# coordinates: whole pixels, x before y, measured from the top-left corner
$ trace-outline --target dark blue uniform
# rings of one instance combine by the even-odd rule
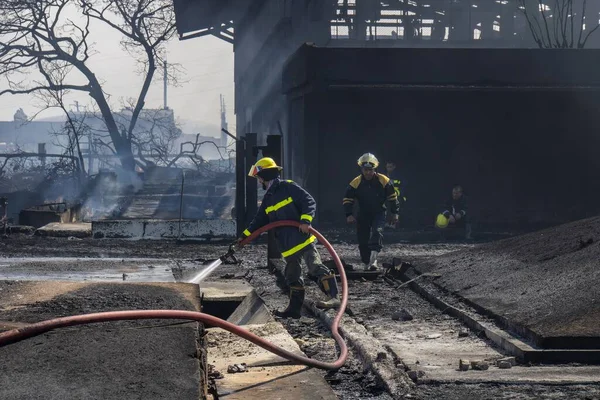
[[[300,221],[310,225],[316,213],[316,204],[314,199],[309,193],[294,182],[277,179],[275,179],[263,198],[262,203],[256,215],[248,228],[243,233],[246,238],[253,232],[271,222],[286,220]],[[296,227],[281,227],[276,229],[275,233],[281,247],[282,252],[282,256],[286,258],[293,255],[308,246],[316,240],[315,236],[301,233]]]
[[[316,237],[311,234],[304,234],[296,227],[285,226],[276,229],[275,235],[279,242],[282,255],[286,262],[284,273],[286,282],[290,289],[290,302],[286,310],[273,312],[276,316],[285,317],[300,318],[302,305],[305,297],[305,292],[302,272],[301,261],[304,260],[311,275],[318,278],[319,287],[329,296],[329,300],[316,302],[316,306],[320,308],[335,308],[340,304],[336,279],[329,269],[323,265],[315,245]],[[268,180],[268,189],[263,198],[260,208],[248,228],[243,233],[243,237],[248,237],[255,231],[272,222],[287,220],[298,221],[310,225],[316,213],[316,204],[314,198],[306,191],[294,182],[278,178],[272,179],[273,173],[269,169],[278,167],[272,166],[267,169],[268,174],[260,171],[256,174],[261,179],[263,184]],[[259,169],[256,165],[253,169]]]
[[[383,244],[383,230],[385,223],[386,202],[389,206],[389,211],[393,214],[398,214],[398,197],[391,180],[384,175],[380,174],[376,174],[371,180],[367,180],[361,175],[354,179],[347,188],[343,201],[344,210],[347,217],[353,213],[353,207],[356,199],[358,202],[359,207],[357,219],[357,233],[359,244],[359,249],[362,262],[368,265],[372,251],[381,251]]]

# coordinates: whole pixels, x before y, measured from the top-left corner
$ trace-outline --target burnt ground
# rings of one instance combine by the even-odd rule
[[[10,256],[141,257],[172,258],[176,259],[215,258],[226,251],[226,244],[177,244],[167,241],[94,240],[90,239],[79,240],[27,237],[11,237],[0,244],[0,255]],[[510,399],[600,399],[600,387],[591,385],[550,385],[530,384],[468,383],[458,382],[418,384],[411,394],[411,398],[434,399],[487,398]],[[363,324],[371,331],[376,331],[376,324],[368,323],[375,315],[380,321],[387,320],[391,314],[401,308],[408,308],[414,316],[441,326],[450,326],[454,329],[456,322],[434,309],[431,305],[409,290],[398,291],[383,282],[370,282],[350,281],[350,305],[357,321]],[[284,307],[287,302],[286,294],[275,284],[275,277],[264,268],[266,249],[265,245],[254,245],[238,253],[243,262],[240,266],[223,265],[210,279],[217,279],[228,274],[249,272],[247,277],[271,309]],[[346,366],[333,375],[322,372],[341,399],[390,399],[382,384],[369,372],[365,373],[356,354],[352,353]],[[308,313],[300,320],[286,320],[282,322],[306,354],[316,358],[333,360],[335,358],[333,341],[327,329]],[[408,259],[418,266],[426,257],[431,263],[431,256],[453,257],[462,253],[474,251],[470,244],[391,244],[382,255],[385,262],[393,256]],[[341,256],[353,262],[358,260],[358,251],[354,245],[339,239],[332,242]]]
[[[159,320],[122,321],[70,327],[46,333],[37,337],[0,348],[0,397],[4,399],[54,399],[77,398],[96,399],[119,398],[137,399],[154,398],[170,398],[172,393],[178,393],[178,399],[197,399],[199,395],[198,384],[200,376],[197,352],[195,323]],[[153,284],[100,284],[0,281],[0,320],[5,324],[34,322],[69,315],[106,311],[141,309],[181,309],[194,310],[198,308],[173,287]]]
[[[349,305],[356,321],[362,324],[378,338],[377,330],[383,325],[395,323],[398,331],[402,333],[402,325],[391,320],[392,315],[401,309],[407,309],[414,317],[441,330],[448,329],[458,330],[462,325],[438,310],[415,293],[407,289],[398,290],[381,281],[349,281]],[[412,398],[449,400],[472,398],[523,399],[527,400],[542,399],[593,399],[600,398],[600,386],[572,385],[563,386],[536,384],[463,383],[459,382],[445,383],[419,384],[410,395]],[[332,386],[341,399],[389,399],[382,386],[372,374],[363,375],[360,361],[352,354],[346,366],[334,378]],[[314,321],[310,322],[312,317],[304,311],[305,316],[298,321],[290,320],[282,321],[294,338],[298,338],[301,349],[311,356],[320,359],[334,360],[333,347],[334,343],[328,331]],[[242,269],[250,269],[252,276],[251,282],[271,309],[283,307],[288,303],[283,290],[275,283],[276,277],[269,273],[260,254],[267,251],[263,245],[260,251],[244,252]],[[435,245],[390,245],[383,258],[399,257],[418,263],[423,256],[431,254],[444,254],[450,251],[464,249],[465,245],[433,244]],[[354,246],[346,244],[336,244],[336,251],[351,263],[358,264],[358,253]],[[314,288],[315,284],[307,279],[307,284]],[[472,333],[472,340],[482,341]],[[326,258],[325,251],[321,248],[321,254]],[[337,379],[342,379],[336,386]]]
[[[421,261],[418,268],[424,271],[434,271],[441,274],[436,283],[510,321],[518,326],[527,327],[538,337],[538,345],[545,347],[597,347],[600,336],[600,256],[600,216],[509,239],[482,245],[463,251]]]

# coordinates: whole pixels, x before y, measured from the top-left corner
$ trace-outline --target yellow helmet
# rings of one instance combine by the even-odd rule
[[[261,171],[269,169],[275,169],[282,170],[271,157],[264,157],[257,161],[251,168],[248,174],[248,176],[252,177],[256,177]]]
[[[448,218],[442,214],[439,214],[436,219],[435,226],[442,229],[447,227],[449,223],[449,218]]]
[[[358,163],[359,167],[377,168],[379,166],[379,162],[377,158],[371,153],[365,153],[358,159]]]

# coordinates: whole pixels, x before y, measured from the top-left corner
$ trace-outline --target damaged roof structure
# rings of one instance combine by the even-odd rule
[[[597,167],[596,158],[584,149],[598,146],[597,138],[587,131],[598,99],[597,50],[587,50],[576,54],[570,49],[540,50],[524,11],[519,1],[322,1],[174,1],[180,39],[213,35],[234,44],[235,110],[239,135],[257,131],[260,141],[270,134],[283,134],[283,165],[286,176],[303,184],[317,198],[319,222],[343,222],[341,201],[345,187],[358,173],[355,167],[358,156],[369,150],[383,160],[394,160],[410,185],[404,225],[414,228],[429,224],[454,183],[461,183],[474,202],[473,214],[484,229],[525,229],[592,215],[598,210],[597,186],[570,177]],[[559,143],[564,151],[584,153],[568,166],[561,163],[562,154],[553,143]],[[568,196],[555,192],[552,181],[560,181],[567,193],[580,193],[578,204],[572,205]],[[600,12],[600,4],[588,3],[584,20],[594,21]],[[558,111],[572,124],[568,128],[551,122]],[[589,35],[586,48],[599,47],[600,35]],[[583,38],[594,31],[592,22],[581,29]],[[590,104],[589,110],[576,107],[578,103]],[[578,132],[576,142],[567,132]],[[547,18],[558,18],[550,12]]]

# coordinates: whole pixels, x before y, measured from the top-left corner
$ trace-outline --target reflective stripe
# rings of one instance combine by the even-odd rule
[[[313,217],[307,214],[302,214],[300,218],[302,220],[306,220],[310,222],[312,222],[313,218]]]
[[[398,198],[396,197],[398,197],[396,193],[393,194],[387,197],[387,200],[393,200]]]
[[[243,234],[246,236],[250,236],[251,234],[251,232],[247,229],[243,231]]]
[[[281,208],[293,202],[293,199],[290,197],[272,206],[267,207],[265,211],[267,213],[265,214],[269,214],[271,212],[276,211]]]
[[[312,243],[316,240],[316,237],[312,234],[306,241],[286,251],[282,252],[282,257],[287,257],[296,253]]]

